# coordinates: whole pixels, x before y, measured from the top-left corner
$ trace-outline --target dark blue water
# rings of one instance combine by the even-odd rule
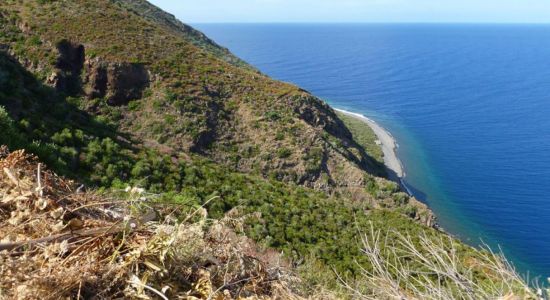
[[[399,153],[407,172],[406,183],[417,190],[416,194],[431,206],[446,230],[476,245],[482,240],[493,247],[500,246],[521,272],[550,277],[550,26],[536,25],[197,25],[208,35],[268,75],[302,86],[336,107],[362,113],[378,121],[395,135],[400,145]]]

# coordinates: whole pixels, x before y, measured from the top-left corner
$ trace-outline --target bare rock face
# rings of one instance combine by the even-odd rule
[[[85,61],[85,88],[84,92],[88,98],[101,98],[106,96],[107,90],[107,84],[108,80],[107,71],[107,65],[102,63],[99,59],[91,59]]]
[[[126,105],[128,102],[142,97],[143,90],[149,86],[150,78],[149,74],[144,65],[135,63],[110,63],[104,62],[98,59],[92,59],[85,62],[86,75],[85,78],[85,94],[90,98],[106,98],[109,105],[117,106],[120,105]]]
[[[105,98],[108,104],[114,106],[125,105],[129,102],[141,98],[144,90],[149,86],[150,80],[149,72],[143,64],[136,63],[116,62],[111,62],[105,61],[99,58],[87,59],[84,45],[71,42],[67,40],[62,40],[56,43],[55,47],[58,53],[53,72],[47,78],[46,83],[54,88],[59,92],[73,96],[84,95],[90,98]],[[34,66],[29,62],[22,62],[27,68],[36,70],[41,66]]]
[[[297,100],[288,104],[294,106],[294,111],[299,115],[301,119],[312,126],[322,128],[331,134],[342,137],[351,141],[352,136],[348,129],[336,115],[332,109],[325,103],[320,101],[311,95],[303,96]]]
[[[141,64],[117,63],[115,64],[111,64],[107,70],[107,102],[111,105],[126,105],[129,101],[141,98],[143,90],[149,86],[149,75],[145,67]]]

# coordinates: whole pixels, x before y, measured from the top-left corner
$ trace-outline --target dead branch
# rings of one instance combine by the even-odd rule
[[[152,213],[147,213],[139,219],[134,219],[127,222],[118,224],[114,226],[110,226],[90,229],[84,229],[55,235],[26,241],[17,242],[0,244],[0,251],[11,251],[23,248],[31,248],[37,246],[66,241],[73,242],[85,237],[90,237],[120,233],[124,231],[134,231],[144,224],[156,220],[156,214]]]

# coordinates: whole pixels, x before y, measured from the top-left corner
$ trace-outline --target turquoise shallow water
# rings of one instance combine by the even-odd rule
[[[285,24],[273,25],[198,24],[198,28],[239,56],[273,77],[300,85],[336,107],[364,114],[387,128],[396,138],[400,146],[398,152],[407,173],[405,181],[418,197],[430,205],[436,213],[443,228],[473,244],[484,242],[495,248],[500,246],[523,274],[550,277],[550,26],[538,25],[310,25]]]

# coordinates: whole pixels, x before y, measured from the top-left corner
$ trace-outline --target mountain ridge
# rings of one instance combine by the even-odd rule
[[[230,53],[228,49],[221,46],[209,38],[203,33],[180,21],[173,15],[166,12],[145,0],[114,0],[117,2],[122,3],[142,16],[155,22],[163,23],[168,27],[177,32],[183,32],[190,36],[193,44],[215,54],[222,59],[237,66],[242,66],[252,69],[254,68],[231,53]]]

